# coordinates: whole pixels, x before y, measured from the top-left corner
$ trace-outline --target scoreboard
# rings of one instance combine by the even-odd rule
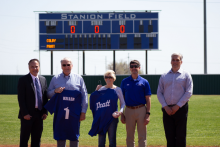
[[[158,12],[111,12],[107,13],[39,13],[39,49],[42,50],[144,50],[153,49],[158,50]]]

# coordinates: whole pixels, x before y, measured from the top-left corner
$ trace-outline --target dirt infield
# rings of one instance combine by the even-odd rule
[[[58,147],[54,144],[42,144],[41,147]],[[20,145],[0,145],[0,147],[17,147]],[[218,146],[186,146],[189,147],[220,147]],[[167,147],[165,146],[146,146],[149,147]],[[94,146],[78,146],[81,147],[96,147]],[[116,146],[119,147],[127,147],[125,146]]]

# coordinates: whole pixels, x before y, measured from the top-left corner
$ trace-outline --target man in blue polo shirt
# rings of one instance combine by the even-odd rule
[[[126,141],[127,145],[127,147],[134,147],[135,145],[134,139],[135,131],[136,123],[137,125],[138,137],[138,141],[139,147],[144,147],[147,145],[146,136],[146,125],[149,123],[150,119],[150,114],[151,102],[150,98],[151,94],[150,86],[147,80],[141,77],[138,73],[140,69],[140,65],[139,61],[135,60],[130,61],[130,66],[131,76],[128,77],[122,80],[121,84],[121,88],[125,99],[126,106],[124,114],[121,115],[121,122],[125,124],[126,124],[127,137]]]

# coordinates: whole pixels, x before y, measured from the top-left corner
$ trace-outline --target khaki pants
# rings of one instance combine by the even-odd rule
[[[146,107],[142,107],[137,109],[131,109],[126,107],[125,110],[126,129],[127,133],[127,140],[126,138],[127,147],[134,147],[135,145],[134,136],[135,138],[135,128],[137,123],[138,140],[138,146],[141,147],[146,147],[147,143],[146,136],[147,132],[146,127],[144,124],[144,119],[146,115]]]

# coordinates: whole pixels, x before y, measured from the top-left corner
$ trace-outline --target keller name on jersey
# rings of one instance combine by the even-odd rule
[[[73,97],[63,97],[63,100],[68,101],[75,101],[75,98]]]
[[[100,109],[98,108],[109,107],[110,105],[110,100],[105,101],[107,102],[101,104],[100,102],[96,103],[97,106],[96,110]]]

